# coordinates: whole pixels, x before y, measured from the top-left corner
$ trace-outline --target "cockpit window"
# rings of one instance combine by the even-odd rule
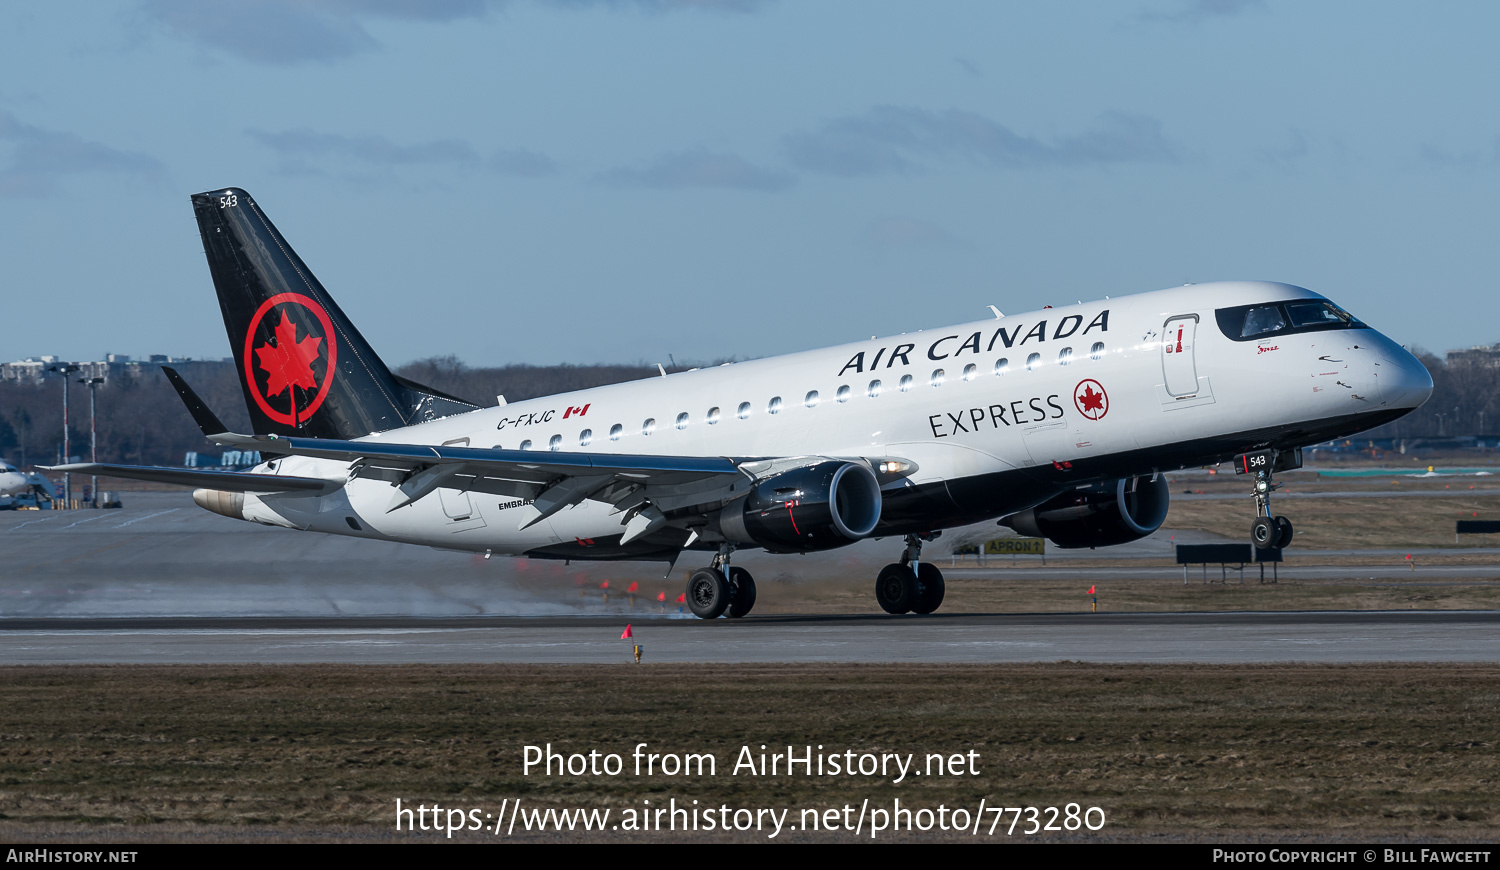
[[[1332,303],[1325,300],[1304,300],[1264,303],[1220,309],[1215,312],[1218,325],[1227,338],[1237,341],[1249,341],[1287,334],[1334,329],[1365,328],[1365,325]]]
[[[1286,320],[1279,306],[1252,307],[1245,315],[1244,324],[1240,332],[1239,338],[1250,338],[1279,332],[1287,328]]]
[[[1328,325],[1336,328],[1348,324],[1354,318],[1332,304],[1324,302],[1305,302],[1301,303],[1287,303],[1286,307],[1294,326],[1300,327],[1312,325]]]

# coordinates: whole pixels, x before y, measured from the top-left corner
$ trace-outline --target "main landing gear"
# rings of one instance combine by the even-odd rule
[[[876,598],[882,609],[891,614],[913,613],[926,614],[934,612],[941,604],[946,591],[942,574],[935,565],[920,560],[922,542],[934,540],[941,532],[924,535],[908,535],[905,540],[907,545],[900,562],[887,565],[879,572],[876,583]]]
[[[756,600],[756,587],[751,573],[742,568],[730,567],[729,560],[733,548],[725,546],[714,558],[710,566],[694,572],[687,583],[686,600],[693,614],[704,619],[714,619],[726,614],[729,618],[741,618],[752,610]]]
[[[1271,494],[1278,486],[1272,480],[1273,470],[1268,462],[1263,469],[1255,471],[1254,494],[1256,503],[1257,515],[1251,526],[1251,540],[1255,548],[1262,550],[1286,548],[1292,542],[1294,531],[1291,523],[1285,516],[1273,516],[1271,508]]]

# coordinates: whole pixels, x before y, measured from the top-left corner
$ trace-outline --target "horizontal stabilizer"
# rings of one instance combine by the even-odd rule
[[[121,465],[102,463],[75,463],[43,468],[49,471],[100,475],[235,492],[294,492],[323,494],[335,491],[343,486],[343,481],[316,478],[162,467]]]
[[[167,366],[161,366],[162,370],[196,422],[206,437],[226,431],[226,427],[191,388],[176,370]]]

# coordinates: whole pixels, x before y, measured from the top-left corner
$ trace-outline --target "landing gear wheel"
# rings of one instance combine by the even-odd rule
[[[1280,533],[1274,520],[1270,517],[1258,516],[1253,522],[1251,528],[1251,540],[1256,549],[1264,550],[1274,548],[1279,540]]]
[[[917,589],[917,578],[908,566],[896,563],[884,567],[879,573],[876,584],[876,598],[882,609],[889,614],[902,614],[910,611]]]
[[[688,581],[686,593],[688,606],[694,615],[704,619],[714,619],[720,616],[730,604],[731,592],[729,584],[721,572],[711,568],[704,568],[695,572]]]
[[[929,562],[921,562],[916,575],[918,590],[911,604],[911,611],[918,614],[929,614],[935,611],[942,603],[945,593],[945,585],[943,576],[937,566]]]
[[[1285,516],[1277,516],[1274,519],[1278,534],[1276,545],[1277,548],[1286,548],[1291,544],[1294,532],[1291,522]]]
[[[753,608],[756,601],[756,587],[752,576],[745,568],[731,567],[728,573],[728,579],[731,589],[731,598],[726,613],[729,618],[739,618],[747,615]]]

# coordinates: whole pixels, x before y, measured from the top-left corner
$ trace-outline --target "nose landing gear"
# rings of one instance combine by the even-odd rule
[[[1235,459],[1236,473],[1254,473],[1254,494],[1257,516],[1252,523],[1250,534],[1252,545],[1261,550],[1286,548],[1292,541],[1294,531],[1291,523],[1285,516],[1273,516],[1271,506],[1271,494],[1280,486],[1273,481],[1273,471],[1301,467],[1301,448],[1288,452],[1269,450],[1239,455]]]
[[[907,545],[900,562],[885,566],[878,574],[876,584],[876,598],[882,609],[891,614],[913,613],[926,614],[934,612],[941,605],[945,592],[945,584],[941,572],[935,565],[920,560],[922,542],[936,539],[942,532],[935,532],[925,535],[908,535],[905,540]]]

